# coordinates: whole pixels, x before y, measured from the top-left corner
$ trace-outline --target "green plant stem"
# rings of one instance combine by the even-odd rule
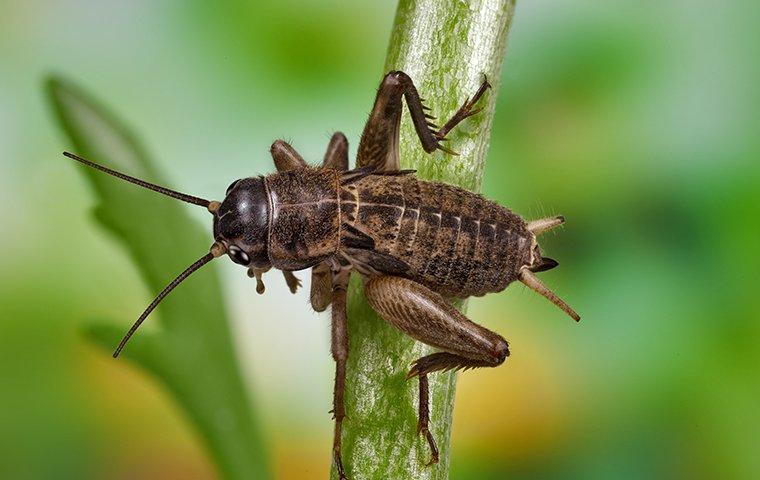
[[[400,147],[403,168],[415,168],[420,178],[445,182],[475,191],[480,187],[485,160],[508,31],[514,11],[514,0],[431,0],[421,1],[401,0],[396,14],[384,71],[403,70],[414,80],[421,95],[441,123],[450,117],[467,97],[475,93],[485,74],[493,88],[481,101],[482,112],[464,122],[450,134],[448,146],[461,155],[452,156],[439,151],[431,155],[425,154],[407,115],[402,123]],[[440,450],[440,463],[426,468],[431,453],[424,439],[416,434],[417,416],[418,382],[404,379],[412,361],[431,352],[430,348],[412,340],[380,319],[368,305],[363,297],[360,280],[354,277],[350,286],[348,307],[350,346],[347,374],[346,408],[348,417],[344,423],[343,456],[349,477],[353,480],[376,479],[448,479],[451,427],[456,381],[455,373],[437,373],[430,376],[431,429]],[[331,476],[338,478],[334,468]]]

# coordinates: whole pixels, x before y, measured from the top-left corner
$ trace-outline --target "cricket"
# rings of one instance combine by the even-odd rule
[[[528,221],[512,211],[475,193],[443,183],[419,180],[412,171],[400,168],[399,135],[404,100],[423,149],[429,154],[437,150],[457,155],[444,145],[447,135],[461,122],[481,110],[475,106],[490,86],[485,78],[480,87],[441,128],[437,125],[408,74],[395,70],[384,76],[359,142],[355,169],[349,169],[348,141],[340,131],[332,136],[320,167],[310,166],[288,143],[277,139],[269,149],[278,173],[236,180],[229,186],[222,201],[211,201],[146,182],[67,152],[63,155],[126,181],[185,202],[205,207],[213,216],[213,242],[209,251],[172,280],[152,301],[128,331],[112,355],[116,358],[147,317],[176,286],[210,261],[226,254],[232,261],[247,268],[248,276],[255,278],[257,293],[265,293],[263,274],[273,268],[280,270],[293,294],[302,284],[293,272],[311,268],[310,305],[319,313],[331,306],[331,353],[336,365],[333,398],[334,434],[332,456],[341,480],[347,479],[341,456],[342,423],[346,415],[344,398],[349,341],[346,307],[348,281],[353,271],[360,275],[367,300],[380,317],[409,336],[439,351],[415,360],[406,378],[419,381],[418,433],[426,438],[431,454],[430,464],[438,462],[439,452],[429,428],[428,374],[441,371],[500,366],[509,354],[509,343],[500,335],[469,320],[452,305],[451,300],[500,292],[517,280],[541,295],[579,322],[579,315],[540,281],[536,274],[557,267],[559,262],[542,255],[536,238],[566,221],[562,215]]]

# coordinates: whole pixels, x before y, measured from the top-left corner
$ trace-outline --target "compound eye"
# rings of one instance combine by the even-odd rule
[[[229,257],[236,263],[242,265],[248,265],[250,261],[248,255],[243,251],[236,246],[232,245],[228,249]]]
[[[229,195],[230,191],[235,187],[240,180],[240,179],[233,181],[227,188],[225,195]]]

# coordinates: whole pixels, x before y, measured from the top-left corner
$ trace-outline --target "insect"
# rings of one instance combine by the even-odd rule
[[[441,143],[457,124],[480,111],[474,107],[489,87],[487,80],[441,128],[434,124],[410,77],[399,70],[385,75],[359,143],[356,169],[348,170],[348,143],[342,132],[332,135],[321,167],[311,167],[287,142],[276,140],[270,150],[278,173],[236,180],[228,187],[223,202],[211,201],[151,184],[64,151],[65,156],[127,181],[186,202],[206,207],[213,216],[213,243],[209,251],[168,284],[138,318],[113,353],[116,358],[141,324],[171,290],[208,262],[225,254],[234,262],[248,268],[248,275],[256,279],[258,294],[265,291],[262,275],[272,268],[281,270],[291,291],[295,293],[301,283],[292,272],[311,268],[311,307],[320,312],[332,305],[332,355],[336,364],[333,403],[335,427],[332,456],[341,479],[347,479],[341,457],[341,431],[345,414],[344,399],[346,366],[349,350],[346,311],[346,290],[351,272],[361,275],[367,301],[382,318],[415,339],[441,350],[416,360],[406,378],[417,377],[419,385],[418,431],[427,438],[433,463],[438,461],[438,449],[429,428],[428,375],[436,371],[499,366],[510,353],[505,338],[469,320],[446,300],[500,292],[516,279],[548,299],[577,321],[581,318],[534,275],[557,266],[558,262],[542,255],[536,237],[564,223],[562,215],[528,222],[510,210],[469,191],[448,184],[418,180],[412,170],[400,170],[399,131],[404,100],[423,148],[429,154],[437,149],[456,154]]]

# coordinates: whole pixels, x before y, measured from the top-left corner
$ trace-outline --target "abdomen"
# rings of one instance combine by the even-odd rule
[[[342,209],[347,211],[355,208],[351,225],[374,239],[374,251],[402,261],[409,267],[402,274],[446,296],[465,297],[503,290],[516,277],[518,269],[528,260],[530,235],[523,220],[511,211],[479,195],[442,183],[421,181],[412,176],[370,176],[357,182],[352,193],[355,203]]]

